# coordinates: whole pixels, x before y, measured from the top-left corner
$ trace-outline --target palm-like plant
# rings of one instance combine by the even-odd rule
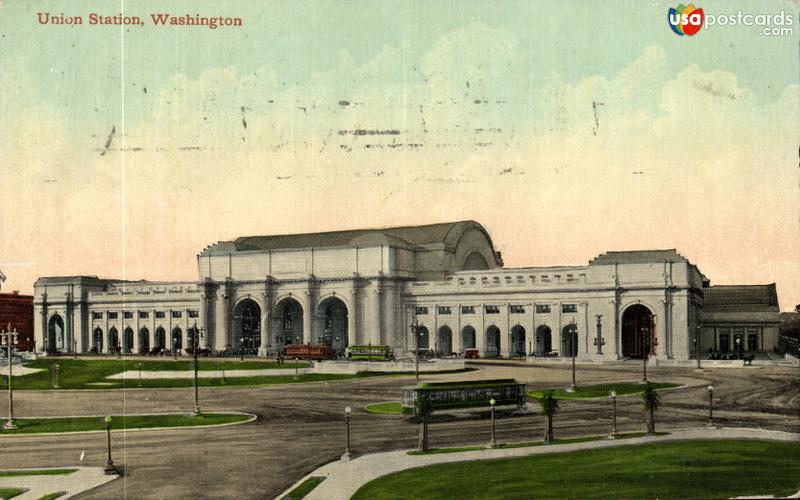
[[[649,382],[645,388],[642,397],[644,405],[647,434],[655,434],[655,412],[658,408],[661,402],[660,396],[653,386]]]
[[[551,443],[554,439],[553,417],[559,412],[559,402],[554,396],[554,390],[550,390],[545,392],[539,401],[542,411],[546,418],[545,421],[544,443]]]

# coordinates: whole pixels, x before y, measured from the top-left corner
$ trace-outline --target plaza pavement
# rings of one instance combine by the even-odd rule
[[[658,436],[647,436],[615,440],[603,440],[503,449],[486,449],[462,452],[409,455],[407,450],[371,454],[360,456],[349,461],[339,460],[325,465],[311,472],[286,491],[275,498],[282,498],[302,482],[312,477],[325,477],[323,481],[304,498],[308,500],[347,500],[362,486],[373,480],[385,475],[407,469],[437,464],[467,461],[507,458],[633,445],[656,442],[682,441],[704,439],[740,439],[800,442],[800,434],[745,428],[698,428],[670,431],[670,435]],[[799,493],[791,498],[800,497]]]
[[[345,435],[344,408],[349,405],[354,410],[351,418],[352,448],[363,455],[412,448],[417,444],[419,426],[398,415],[371,415],[362,409],[367,404],[400,399],[402,387],[415,383],[411,375],[249,387],[200,387],[200,403],[202,411],[243,411],[259,416],[253,423],[226,427],[126,432],[111,436],[115,463],[125,469],[125,477],[77,496],[89,499],[271,498],[324,464],[338,460],[344,450]],[[648,376],[652,381],[686,384],[684,389],[664,391],[657,417],[659,429],[702,427],[708,418],[706,385],[715,385],[715,422],[725,427],[751,427],[800,433],[800,384],[796,383],[800,370],[786,367],[754,367],[697,371],[684,368],[648,367]],[[16,417],[182,412],[193,409],[192,388],[153,389],[138,388],[121,390],[94,389],[87,390],[14,391]],[[8,468],[104,466],[107,447],[103,433],[54,436],[4,436],[0,431],[0,446],[10,459]],[[472,365],[477,371],[423,376],[422,381],[516,378],[533,389],[570,386],[571,370],[565,366],[535,366],[506,363]],[[558,438],[607,434],[611,425],[611,404],[604,400],[564,401],[555,424]],[[441,420],[430,425],[430,447],[483,445],[489,441],[490,430],[486,419]],[[544,422],[534,405],[534,414],[510,418],[498,415],[497,438],[499,442],[524,442],[541,438]],[[641,366],[624,363],[604,366],[578,365],[578,384],[641,381]],[[644,428],[641,398],[634,396],[617,398],[618,432],[640,432]],[[0,418],[7,413],[6,399],[0,396]]]

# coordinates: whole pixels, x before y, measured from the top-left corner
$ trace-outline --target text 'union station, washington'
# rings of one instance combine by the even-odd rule
[[[83,276],[43,277],[35,282],[34,313],[36,350],[50,352],[150,352],[161,350],[183,352],[193,341],[194,326],[201,332],[199,345],[212,351],[268,355],[291,343],[327,344],[340,355],[348,345],[389,345],[397,357],[412,353],[415,346],[447,355],[477,348],[481,356],[571,356],[574,349],[578,359],[595,361],[642,357],[646,351],[660,360],[686,360],[700,353],[743,353],[774,350],[777,340],[779,309],[774,284],[713,286],[698,268],[675,250],[612,251],[599,255],[584,266],[505,268],[486,230],[474,221],[430,225],[289,235],[243,237],[210,245],[197,256],[200,280],[188,282],[130,281]],[[416,340],[410,325],[418,324]]]

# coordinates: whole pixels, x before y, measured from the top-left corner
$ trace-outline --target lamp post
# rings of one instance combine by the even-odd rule
[[[615,390],[609,390],[609,397],[612,401],[612,431],[608,438],[611,439],[616,439],[617,435],[617,420],[616,397],[617,395]]]
[[[495,416],[495,406],[496,402],[494,398],[489,401],[491,409],[491,439],[489,445],[490,448],[496,448],[496,439]]]
[[[240,358],[240,362],[244,362],[244,349],[245,339],[243,336],[240,340],[240,353],[241,357]]]
[[[107,437],[107,464],[103,472],[107,475],[119,475],[120,471],[116,467],[113,462],[111,452],[111,435],[110,433],[112,418],[111,416],[107,416],[103,419],[106,425]]]
[[[174,360],[177,360],[178,350],[177,336],[176,338],[174,330],[172,334],[173,335],[172,339],[173,347],[173,356]]]
[[[642,345],[643,367],[643,382],[646,383],[648,382],[647,375],[647,365],[649,354],[649,348],[648,337],[650,333],[647,329],[643,328],[641,329],[642,337]]]
[[[73,342],[72,340],[73,346],[73,358],[76,359],[77,359],[78,355],[77,348],[77,341],[74,337],[74,333],[73,335]]]
[[[200,338],[202,335],[202,328],[198,329],[196,322],[193,327],[193,338],[192,342],[193,346],[194,376],[194,416],[200,416],[201,414],[199,403],[199,399],[198,362],[198,354],[200,342]]]
[[[415,318],[411,325],[411,331],[415,342],[414,346],[415,362],[415,374],[416,382],[419,383],[419,348],[418,328],[419,324],[417,319]]]
[[[707,388],[709,399],[709,412],[708,427],[713,428],[715,427],[713,421],[713,402],[714,386],[710,384]]]
[[[8,384],[8,399],[9,413],[7,422],[2,426],[6,430],[10,430],[17,429],[14,419],[13,406],[13,387],[12,383],[13,369],[13,360],[12,355],[13,345],[17,343],[18,335],[16,328],[11,332],[11,323],[8,323],[8,331],[0,331],[0,345],[4,345],[7,351],[8,369],[7,386]]]
[[[596,314],[596,337],[594,343],[597,349],[595,354],[601,355],[603,354],[602,347],[606,342],[602,336],[602,326],[601,322],[602,318],[602,314]]]
[[[344,453],[341,458],[344,461],[349,461],[352,456],[350,449],[350,423],[351,409],[348,405],[345,409],[345,414],[346,436],[346,448]]]

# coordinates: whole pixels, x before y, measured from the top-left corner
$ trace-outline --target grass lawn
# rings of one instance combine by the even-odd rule
[[[246,415],[209,413],[197,417],[186,414],[163,415],[125,416],[114,416],[112,423],[112,430],[163,427],[205,426],[227,423],[242,422],[251,417]],[[17,430],[0,430],[0,436],[6,435],[57,432],[69,432],[105,430],[105,423],[101,417],[81,417],[77,418],[64,418],[16,419]]]
[[[403,414],[403,408],[401,402],[394,402],[386,402],[370,404],[365,406],[365,410],[370,413],[375,414]]]
[[[34,368],[45,368],[41,372],[14,378],[14,388],[20,390],[46,390],[52,388],[52,376],[50,372],[50,366],[55,363],[60,364],[59,385],[61,389],[98,389],[141,388],[169,388],[192,387],[194,379],[149,379],[107,380],[108,376],[128,370],[139,370],[139,363],[142,371],[189,370],[191,366],[190,361],[128,359],[124,360],[80,360],[61,358],[37,359],[26,366]],[[300,382],[330,381],[368,376],[386,375],[385,373],[372,372],[355,375],[338,375],[312,374],[300,375],[296,380],[293,375],[271,376],[200,378],[198,383],[202,387],[266,385]],[[242,369],[274,369],[278,368],[293,369],[295,365],[293,360],[279,366],[276,362],[258,361],[247,361],[243,363],[236,361],[201,360],[199,364],[201,370]],[[0,376],[0,388],[7,387],[6,376]],[[301,368],[311,366],[306,362],[298,362]]]
[[[299,500],[303,498],[307,495],[326,478],[324,477],[311,477],[299,485],[282,498],[281,500]]]
[[[58,491],[60,492],[55,492],[47,494],[39,498],[38,500],[54,500],[66,494],[66,492],[64,491]]]
[[[615,390],[618,396],[640,394],[644,391],[645,384],[641,383],[611,383],[605,384],[578,386],[574,392],[567,392],[567,389],[559,388],[553,389],[555,398],[560,399],[583,399],[607,397],[610,390]],[[678,387],[681,384],[667,383],[650,383],[657,390],[663,390]],[[541,398],[547,389],[528,391],[528,396],[537,399]]]
[[[38,469],[34,470],[18,470],[0,471],[0,478],[5,477],[28,476],[51,475],[67,475],[76,472],[77,469]]]
[[[384,476],[365,485],[356,492],[352,499],[409,499],[418,498],[453,499],[474,498],[478,491],[483,498],[506,499],[539,497],[548,498],[728,498],[747,495],[767,495],[786,496],[800,490],[800,447],[795,443],[755,441],[697,441],[699,442],[658,443],[506,459],[462,462],[417,468]]]
[[[4,487],[0,487],[0,499],[3,500],[13,498],[23,493],[28,490],[23,488]]]

